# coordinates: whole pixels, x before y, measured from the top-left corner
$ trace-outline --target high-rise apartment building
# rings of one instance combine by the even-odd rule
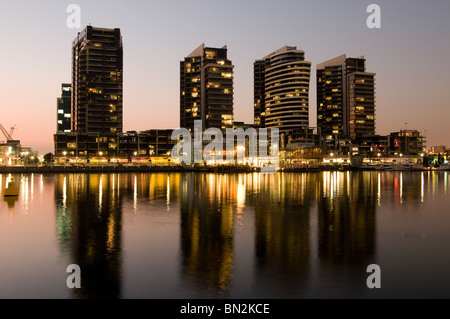
[[[61,86],[62,91],[61,96],[57,98],[57,133],[66,132],[71,132],[71,84],[63,83]]]
[[[256,127],[278,128],[281,133],[285,133],[302,128],[309,128],[309,93],[311,66],[311,62],[305,61],[305,56],[304,51],[298,49],[294,46],[285,46],[254,62],[254,123]]]
[[[329,147],[336,146],[337,142],[342,139],[355,139],[367,135],[375,135],[375,73],[368,73],[365,69],[365,57],[352,58],[348,58],[345,54],[317,65],[316,69],[317,75],[317,125],[320,129]]]
[[[123,126],[123,52],[121,32],[119,28],[111,29],[88,26],[83,30],[79,32],[72,45],[72,123],[71,127],[72,131],[93,133],[115,133],[122,132]]]
[[[201,120],[203,130],[212,127],[222,129],[233,128],[233,64],[227,57],[227,47],[218,48],[206,47],[202,44],[180,62],[180,127],[194,131],[194,120]]]

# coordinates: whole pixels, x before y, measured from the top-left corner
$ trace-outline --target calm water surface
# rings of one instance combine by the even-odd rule
[[[178,173],[128,174],[26,174],[13,176],[20,184],[20,195],[15,198],[0,197],[0,298],[249,298],[450,298],[450,243],[449,172],[322,172],[318,173],[238,174]],[[381,289],[369,289],[366,284],[369,264],[378,264],[381,270]],[[69,289],[66,284],[70,263],[81,266],[81,289]],[[4,189],[8,175],[0,175],[0,193]]]

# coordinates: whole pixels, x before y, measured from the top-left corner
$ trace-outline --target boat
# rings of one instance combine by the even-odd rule
[[[418,164],[412,163],[407,163],[403,164],[399,164],[394,166],[394,170],[397,171],[420,171],[424,170],[423,166]]]
[[[376,164],[378,165],[374,165],[375,169],[375,170],[379,170],[383,171],[388,170],[392,170],[394,169],[393,165],[389,164]]]
[[[19,189],[16,185],[16,184],[13,179],[9,179],[11,180],[7,183],[7,186],[4,191],[4,196],[18,196],[19,194]]]
[[[448,164],[436,164],[436,165],[430,168],[433,171],[449,171],[450,169],[450,165]]]

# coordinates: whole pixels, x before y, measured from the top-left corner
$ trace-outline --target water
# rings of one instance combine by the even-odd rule
[[[17,198],[0,197],[0,298],[35,298],[54,299],[103,297],[131,299],[188,298],[268,298],[282,299],[305,298],[450,298],[450,249],[449,172],[355,172],[214,174],[178,173],[14,175],[15,180],[20,182],[20,192]],[[81,270],[81,288],[68,289],[66,282],[69,264],[78,264]],[[368,289],[366,282],[370,263],[380,265],[381,288]],[[1,190],[5,188],[7,175],[0,175]]]

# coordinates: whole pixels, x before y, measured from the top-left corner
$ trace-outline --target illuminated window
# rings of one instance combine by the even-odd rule
[[[102,93],[100,89],[99,91],[97,88],[89,88],[88,91],[90,93]]]
[[[232,77],[232,73],[230,73],[222,72],[221,75],[222,77],[227,78],[231,78]]]
[[[216,54],[215,50],[205,50],[205,53],[206,59],[214,59],[216,56]]]
[[[60,109],[58,109],[58,114],[64,114],[64,110]]]
[[[207,84],[207,88],[213,87],[214,88],[218,88],[220,87],[220,83],[218,83],[208,82]]]
[[[70,118],[71,116],[71,114],[66,114],[68,113],[64,114],[65,119],[66,118]]]
[[[63,121],[62,120],[58,120],[57,123],[59,124],[63,124]]]

